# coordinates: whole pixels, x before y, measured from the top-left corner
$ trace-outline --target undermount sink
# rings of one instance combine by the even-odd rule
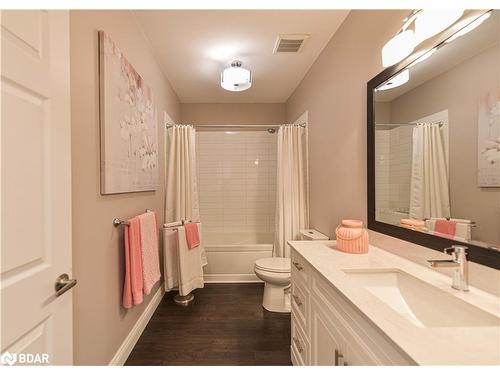
[[[500,319],[460,299],[398,269],[343,269],[344,273],[361,286],[402,316],[418,327],[500,326]]]

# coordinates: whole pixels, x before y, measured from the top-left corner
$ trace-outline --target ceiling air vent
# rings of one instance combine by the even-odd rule
[[[280,34],[277,39],[273,53],[280,53],[284,52],[288,53],[289,52],[296,53],[301,51],[304,45],[306,40],[310,35],[308,34]]]

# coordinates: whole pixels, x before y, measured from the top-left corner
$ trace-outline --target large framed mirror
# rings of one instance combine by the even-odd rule
[[[411,56],[400,63],[385,70],[368,82],[367,89],[368,163],[368,227],[373,230],[439,250],[457,243],[464,243],[469,249],[469,259],[500,270],[500,10],[466,11],[461,21],[418,47]]]

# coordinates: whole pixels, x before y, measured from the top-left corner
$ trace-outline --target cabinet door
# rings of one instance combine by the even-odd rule
[[[311,310],[311,351],[310,355],[311,365],[342,365],[343,363],[342,351],[343,341],[342,337],[332,322],[328,317],[328,315],[318,304],[314,299],[312,299]]]

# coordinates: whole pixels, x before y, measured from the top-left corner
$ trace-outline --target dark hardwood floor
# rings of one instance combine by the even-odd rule
[[[173,292],[167,292],[127,360],[126,365],[291,365],[290,354],[290,314],[271,313],[263,309],[262,303],[263,284],[206,284],[205,288],[195,290],[195,303],[185,308],[173,303]]]

